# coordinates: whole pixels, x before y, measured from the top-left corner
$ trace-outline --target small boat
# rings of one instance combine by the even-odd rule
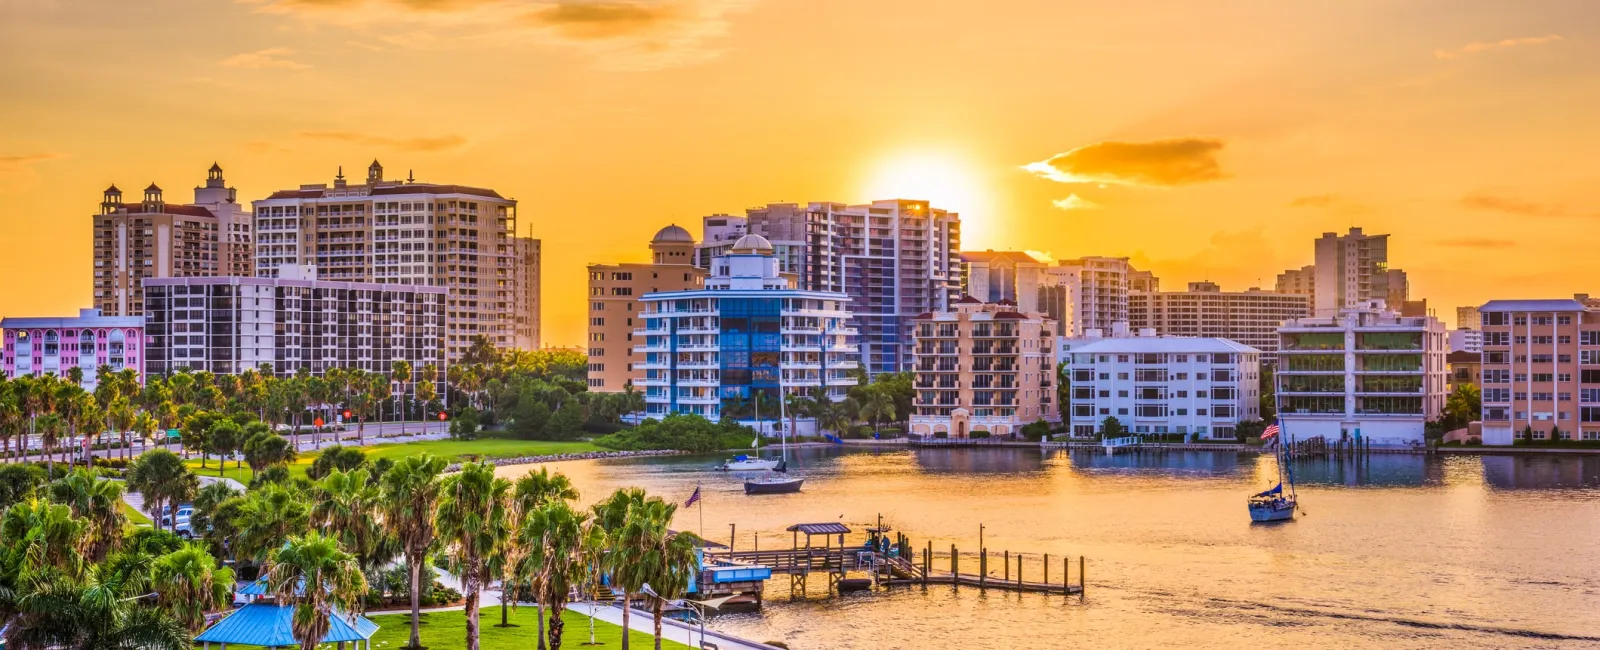
[[[1270,489],[1251,496],[1248,503],[1249,512],[1253,522],[1270,522],[1287,520],[1292,518],[1297,507],[1297,500],[1293,494],[1284,495],[1282,483]]]
[[[753,458],[741,454],[726,461],[715,469],[722,471],[739,472],[758,471],[781,471],[784,464],[780,459],[769,459]]]
[[[744,486],[746,495],[769,494],[778,494],[795,493],[800,491],[804,480],[800,478],[792,478],[784,476],[770,476],[745,481]]]
[[[841,578],[838,582],[838,589],[840,593],[845,593],[869,590],[872,586],[872,582],[870,578]]]

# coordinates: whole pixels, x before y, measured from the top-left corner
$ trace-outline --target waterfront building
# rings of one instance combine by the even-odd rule
[[[652,261],[648,263],[588,264],[588,308],[587,345],[589,390],[597,392],[622,392],[630,383],[637,387],[644,376],[643,355],[635,353],[636,340],[633,332],[644,325],[639,313],[643,310],[642,297],[649,293],[691,290],[703,287],[706,270],[692,265],[696,249],[693,237],[687,230],[676,225],[669,225],[656,233],[649,244]]]
[[[1483,441],[1485,445],[1509,445],[1531,428],[1533,440],[1548,440],[1555,429],[1561,439],[1600,440],[1600,307],[1586,303],[1584,295],[1575,299],[1490,301],[1479,308],[1483,327],[1482,377]]]
[[[54,375],[67,378],[72,368],[82,369],[82,387],[92,392],[98,385],[97,371],[103,365],[116,372],[129,367],[137,372],[142,383],[145,373],[144,318],[140,316],[106,316],[98,308],[81,309],[78,317],[10,317],[0,320],[3,342],[0,352],[5,377]]]
[[[950,311],[921,314],[914,319],[915,364],[914,385],[916,392],[909,433],[922,438],[1015,437],[1023,426],[1041,420],[1054,423],[1061,421],[1055,386],[1056,348],[1053,322],[1042,313],[1021,311],[1013,301],[986,302],[969,295],[959,300]]]
[[[962,267],[962,294],[990,304],[1005,300],[1015,303],[1017,311],[1025,313],[1037,312],[1039,292],[1043,271],[1047,266],[1027,252],[990,250],[981,252],[962,252],[960,256]]]
[[[513,241],[517,223],[516,202],[486,188],[385,179],[383,167],[374,159],[364,183],[348,183],[341,171],[332,184],[306,184],[253,202],[257,236],[255,275],[272,278],[282,265],[315,266],[324,281],[443,287],[448,292],[442,345],[449,360],[459,359],[480,335],[499,348],[516,345],[518,309],[522,260]]]
[[[1465,306],[1456,308],[1456,317],[1457,315],[1456,328],[1464,330],[1476,330],[1481,331],[1482,327],[1481,315],[1477,306]]]
[[[1278,329],[1284,322],[1310,316],[1310,301],[1307,295],[1270,292],[1253,287],[1243,292],[1223,292],[1217,284],[1209,282],[1191,282],[1186,291],[1156,292],[1129,292],[1129,327],[1134,330],[1150,329],[1160,336],[1177,336],[1230,339],[1260,351],[1264,362],[1274,363],[1278,346]]]
[[[1469,329],[1455,329],[1448,332],[1448,343],[1450,352],[1467,352],[1475,354],[1482,352],[1483,332]]]
[[[1118,336],[1078,342],[1064,360],[1070,380],[1068,415],[1073,437],[1091,437],[1101,432],[1106,419],[1114,417],[1128,432],[1138,434],[1182,434],[1203,439],[1234,439],[1238,423],[1259,419],[1261,351],[1229,339],[1159,336],[1147,329],[1134,336]]]
[[[193,204],[166,203],[163,190],[153,182],[145,188],[141,202],[124,204],[121,191],[113,184],[104,191],[99,213],[93,217],[93,295],[95,307],[106,317],[143,315],[142,278],[195,277],[250,274],[252,251],[252,216],[238,204],[235,189],[227,186],[220,165],[212,164],[203,187],[195,187]]]
[[[1403,316],[1381,308],[1381,299],[1359,308],[1340,310],[1336,316],[1315,316],[1289,321],[1280,328],[1279,362],[1276,369],[1278,416],[1289,435],[1301,439],[1319,436],[1336,442],[1346,436],[1359,437],[1375,445],[1409,445],[1422,443],[1425,422],[1438,418],[1446,396],[1448,374],[1445,362],[1446,339],[1443,323],[1430,316]]]
[[[1295,294],[1307,296],[1309,304],[1315,306],[1315,286],[1316,270],[1314,265],[1307,265],[1298,269],[1289,269],[1278,275],[1275,282],[1274,291],[1281,294]]]
[[[448,293],[445,287],[416,284],[388,284],[319,280],[315,268],[287,265],[269,277],[152,278],[145,281],[147,299],[148,373],[166,376],[185,369],[231,375],[269,363],[277,376],[292,376],[302,368],[319,377],[332,367],[389,373],[394,361],[410,362],[414,374],[424,365],[435,364],[442,382],[448,361],[439,343],[444,335]]]
[[[1407,304],[1412,302],[1410,298],[1408,277],[1405,271],[1397,269],[1387,269],[1385,281],[1387,294],[1385,298],[1386,304],[1392,308],[1398,310],[1405,314]],[[1424,313],[1426,300],[1421,300]]]
[[[541,312],[542,304],[540,276],[541,272],[542,240],[526,237],[517,237],[513,239],[518,263],[514,310],[514,330],[513,347],[525,350],[539,350],[541,338]]]
[[[712,258],[727,254],[735,241],[749,233],[748,226],[749,218],[721,213],[702,217],[702,240],[694,246],[694,265],[703,269],[710,269]]]
[[[1315,243],[1313,305],[1314,315],[1336,317],[1341,310],[1361,307],[1375,300],[1385,301],[1389,307],[1398,310],[1401,302],[1390,302],[1394,297],[1390,292],[1391,270],[1388,263],[1387,246],[1388,235],[1367,235],[1358,227],[1353,227],[1343,236],[1333,232],[1324,233]],[[1404,280],[1403,272],[1395,277]]]
[[[1129,322],[1128,306],[1131,276],[1138,274],[1130,265],[1127,257],[1086,257],[1078,259],[1058,261],[1058,265],[1046,268],[1039,299],[1040,309],[1056,322],[1058,337],[1081,337],[1091,330],[1110,331],[1115,324]],[[1141,285],[1147,288],[1155,286],[1154,276],[1141,280]]]
[[[780,273],[772,244],[754,233],[739,239],[726,255],[713,259],[712,271],[701,289],[653,292],[638,298],[643,305],[642,324],[634,333],[635,352],[645,376],[636,382],[645,391],[646,416],[661,417],[670,413],[693,413],[715,421],[724,416],[748,417],[756,404],[767,405],[761,419],[777,419],[779,402],[788,394],[808,395],[819,390],[837,402],[857,383],[852,373],[858,366],[858,348],[852,343],[857,333],[850,325],[849,297],[842,293],[795,289]]]
[[[1456,351],[1452,350],[1446,356],[1446,362],[1449,368],[1448,391],[1453,393],[1457,388],[1468,385],[1481,386],[1482,376],[1482,355],[1477,352]]]

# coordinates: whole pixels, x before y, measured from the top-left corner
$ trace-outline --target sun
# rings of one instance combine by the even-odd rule
[[[967,212],[980,209],[984,198],[974,172],[957,157],[949,154],[904,154],[883,159],[874,167],[864,187],[868,200],[898,199],[928,200],[933,207],[958,212]]]

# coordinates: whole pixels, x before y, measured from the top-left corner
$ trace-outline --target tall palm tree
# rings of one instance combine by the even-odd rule
[[[224,610],[231,604],[235,573],[229,568],[220,566],[205,545],[191,542],[181,549],[158,558],[154,561],[151,571],[151,579],[156,592],[159,596],[159,605],[167,610],[191,633],[198,633],[204,627],[207,614]]]
[[[118,541],[126,519],[121,507],[123,488],[121,483],[98,478],[89,469],[78,469],[51,484],[49,490],[52,501],[68,506],[73,517],[83,520],[87,525],[83,536],[78,542],[79,551],[91,562],[100,562]]]
[[[247,425],[243,450],[243,461],[251,465],[253,473],[259,473],[270,467],[292,463],[297,459],[298,453],[291,447],[290,442],[281,436],[267,429],[265,424],[257,422]]]
[[[0,445],[3,445],[3,452],[0,457],[9,460],[11,456],[11,443],[14,436],[20,438],[25,418],[20,396],[15,382],[6,380],[0,376]]]
[[[635,387],[630,380],[624,385],[624,390],[620,395],[619,411],[623,414],[630,414],[642,411],[646,409],[646,403],[644,394]]]
[[[328,531],[339,540],[343,548],[355,555],[365,571],[376,568],[388,559],[379,555],[385,533],[379,521],[381,490],[369,480],[371,474],[365,468],[346,472],[335,469],[318,483],[318,499],[311,509],[311,525],[315,529]]]
[[[303,536],[290,538],[285,545],[272,551],[265,566],[269,586],[279,602],[295,604],[292,620],[293,635],[299,642],[301,650],[315,650],[329,631],[332,617],[353,610],[368,591],[365,577],[355,557],[342,549],[336,539],[312,531]]]
[[[107,572],[93,571],[82,579],[54,575],[36,583],[34,588],[17,599],[14,616],[5,632],[5,647],[18,650],[129,648],[149,650],[188,650],[193,647],[190,634],[164,610],[140,605],[136,587],[120,583],[117,575],[100,575]]]
[[[410,584],[411,624],[408,648],[420,648],[419,624],[421,583],[421,570],[435,539],[434,515],[442,487],[441,476],[447,464],[445,460],[425,453],[400,459],[380,478],[385,526],[397,539],[400,550],[405,554]]]
[[[646,499],[644,491],[639,488],[622,488],[613,493],[605,500],[591,506],[592,515],[605,540],[604,548],[598,566],[611,577],[613,586],[623,592],[623,630],[630,630],[630,614],[634,597],[641,592],[645,575],[634,570],[634,561],[639,552],[639,547],[629,545],[639,540],[628,536],[637,519],[643,512]],[[627,650],[629,646],[628,633],[622,636],[622,649]]]
[[[280,385],[282,391],[280,404],[284,409],[292,427],[292,438],[295,448],[299,450],[299,430],[310,398],[305,380],[299,377],[283,380]]]
[[[541,467],[537,470],[531,470],[515,482],[507,509],[507,527],[513,534],[509,536],[502,555],[502,626],[508,626],[506,600],[512,600],[513,586],[521,584],[530,578],[534,578],[533,586],[536,594],[542,591],[536,575],[539,562],[530,563],[525,561],[538,553],[538,547],[525,543],[525,538],[514,533],[523,529],[528,514],[556,501],[572,501],[580,496],[567,477],[560,473],[550,473],[547,468]],[[540,597],[536,602],[539,609],[540,647],[544,644],[543,618],[544,600]]]
[[[287,539],[305,532],[309,528],[310,510],[305,494],[279,485],[264,485],[250,492],[232,523],[236,531],[233,548],[239,557],[257,559],[271,556],[270,552],[283,544]]]
[[[132,454],[131,442],[129,432],[133,429],[136,418],[135,411],[131,401],[125,397],[120,396],[113,400],[106,412],[108,428],[119,435],[122,449],[120,455],[126,458],[131,458]]]
[[[126,479],[128,489],[143,494],[146,511],[161,527],[162,506],[170,506],[175,510],[177,505],[192,498],[198,488],[198,477],[174,454],[164,449],[149,451],[139,456],[129,468]]]
[[[392,392],[391,386],[387,377],[380,373],[373,373],[369,378],[369,385],[365,399],[370,400],[370,410],[377,411],[381,423],[381,411],[384,398]],[[364,431],[362,431],[358,443],[364,444]],[[365,419],[361,421],[364,425]]]
[[[91,438],[96,437],[100,426],[105,425],[105,418],[102,409],[92,394],[81,391],[72,398],[72,405],[68,417],[71,430],[74,434],[69,437],[69,447],[75,447],[72,442],[76,440],[76,434],[82,433],[86,444]],[[63,450],[63,461],[76,463],[77,454],[72,449]]]
[[[872,420],[874,425],[874,437],[878,437],[879,429],[879,423],[881,419],[895,419],[895,406],[893,398],[887,391],[874,389],[867,392],[860,404],[860,416]]]
[[[634,507],[616,542],[634,554],[634,559],[619,571],[619,580],[624,580],[640,589],[647,585],[655,592],[651,599],[656,650],[661,649],[663,611],[666,600],[681,597],[687,589],[696,563],[695,552],[699,539],[691,533],[673,533],[669,527],[678,505],[652,496]]]
[[[5,553],[8,570],[17,572],[18,583],[53,572],[72,578],[80,576],[86,565],[79,543],[90,525],[86,521],[73,517],[69,506],[50,502],[41,498],[33,498],[10,506],[0,518],[0,552]]]
[[[397,385],[395,396],[398,420],[401,424],[401,434],[405,433],[405,424],[407,413],[400,411],[400,402],[405,394],[406,385],[412,377],[412,368],[409,362],[402,360],[392,362],[391,371],[391,378]]]
[[[438,397],[437,384],[437,367],[432,363],[423,365],[418,374],[418,381],[415,387],[415,394],[425,419],[434,401]]]
[[[541,628],[543,620],[543,605],[548,604],[550,608],[548,640],[551,650],[560,650],[564,627],[563,614],[572,588],[582,580],[587,568],[584,549],[597,543],[589,537],[599,536],[599,529],[588,525],[589,514],[575,511],[566,500],[556,500],[547,503],[529,513],[523,526],[515,532],[521,544],[538,550],[535,557],[538,573],[533,581],[538,589],[538,598],[541,605]],[[544,647],[544,635],[541,630],[540,648]]]
[[[147,447],[156,434],[159,429],[159,424],[155,416],[148,412],[140,411],[135,416],[131,424],[131,430],[141,438],[145,442]],[[164,443],[165,439],[165,434],[163,430],[161,437]]]
[[[66,419],[62,414],[51,412],[36,419],[35,432],[40,441],[41,451],[46,461],[48,475],[53,475],[54,456],[53,449],[58,443],[60,437],[67,428]]]
[[[481,590],[495,575],[495,565],[508,535],[506,509],[506,497],[513,487],[510,482],[494,476],[494,465],[486,463],[465,463],[460,472],[445,478],[434,522],[448,558],[448,567],[462,580],[466,613],[466,650],[479,650],[479,606]]]
[[[195,376],[185,371],[181,371],[167,378],[167,383],[172,395],[173,401],[180,406],[193,402],[192,390],[195,384]]]

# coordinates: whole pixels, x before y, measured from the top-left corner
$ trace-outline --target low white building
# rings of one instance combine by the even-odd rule
[[[1288,322],[1279,330],[1281,341],[1276,376],[1279,419],[1287,435],[1300,439],[1320,436],[1333,441],[1357,437],[1373,445],[1411,445],[1423,442],[1425,422],[1439,417],[1447,393],[1446,329],[1434,316],[1406,317],[1384,310],[1365,307],[1340,310],[1337,315],[1306,318]]]
[[[1449,352],[1459,352],[1482,353],[1484,337],[1482,331],[1469,329],[1456,329],[1448,331],[1448,342]]]
[[[1204,439],[1233,439],[1239,422],[1259,419],[1261,351],[1225,338],[1158,337],[1146,330],[1137,336],[1125,336],[1093,340],[1075,339],[1064,361],[1068,364],[1071,435],[1087,438],[1100,432],[1106,418],[1115,417],[1128,432],[1136,434],[1183,434]]]

